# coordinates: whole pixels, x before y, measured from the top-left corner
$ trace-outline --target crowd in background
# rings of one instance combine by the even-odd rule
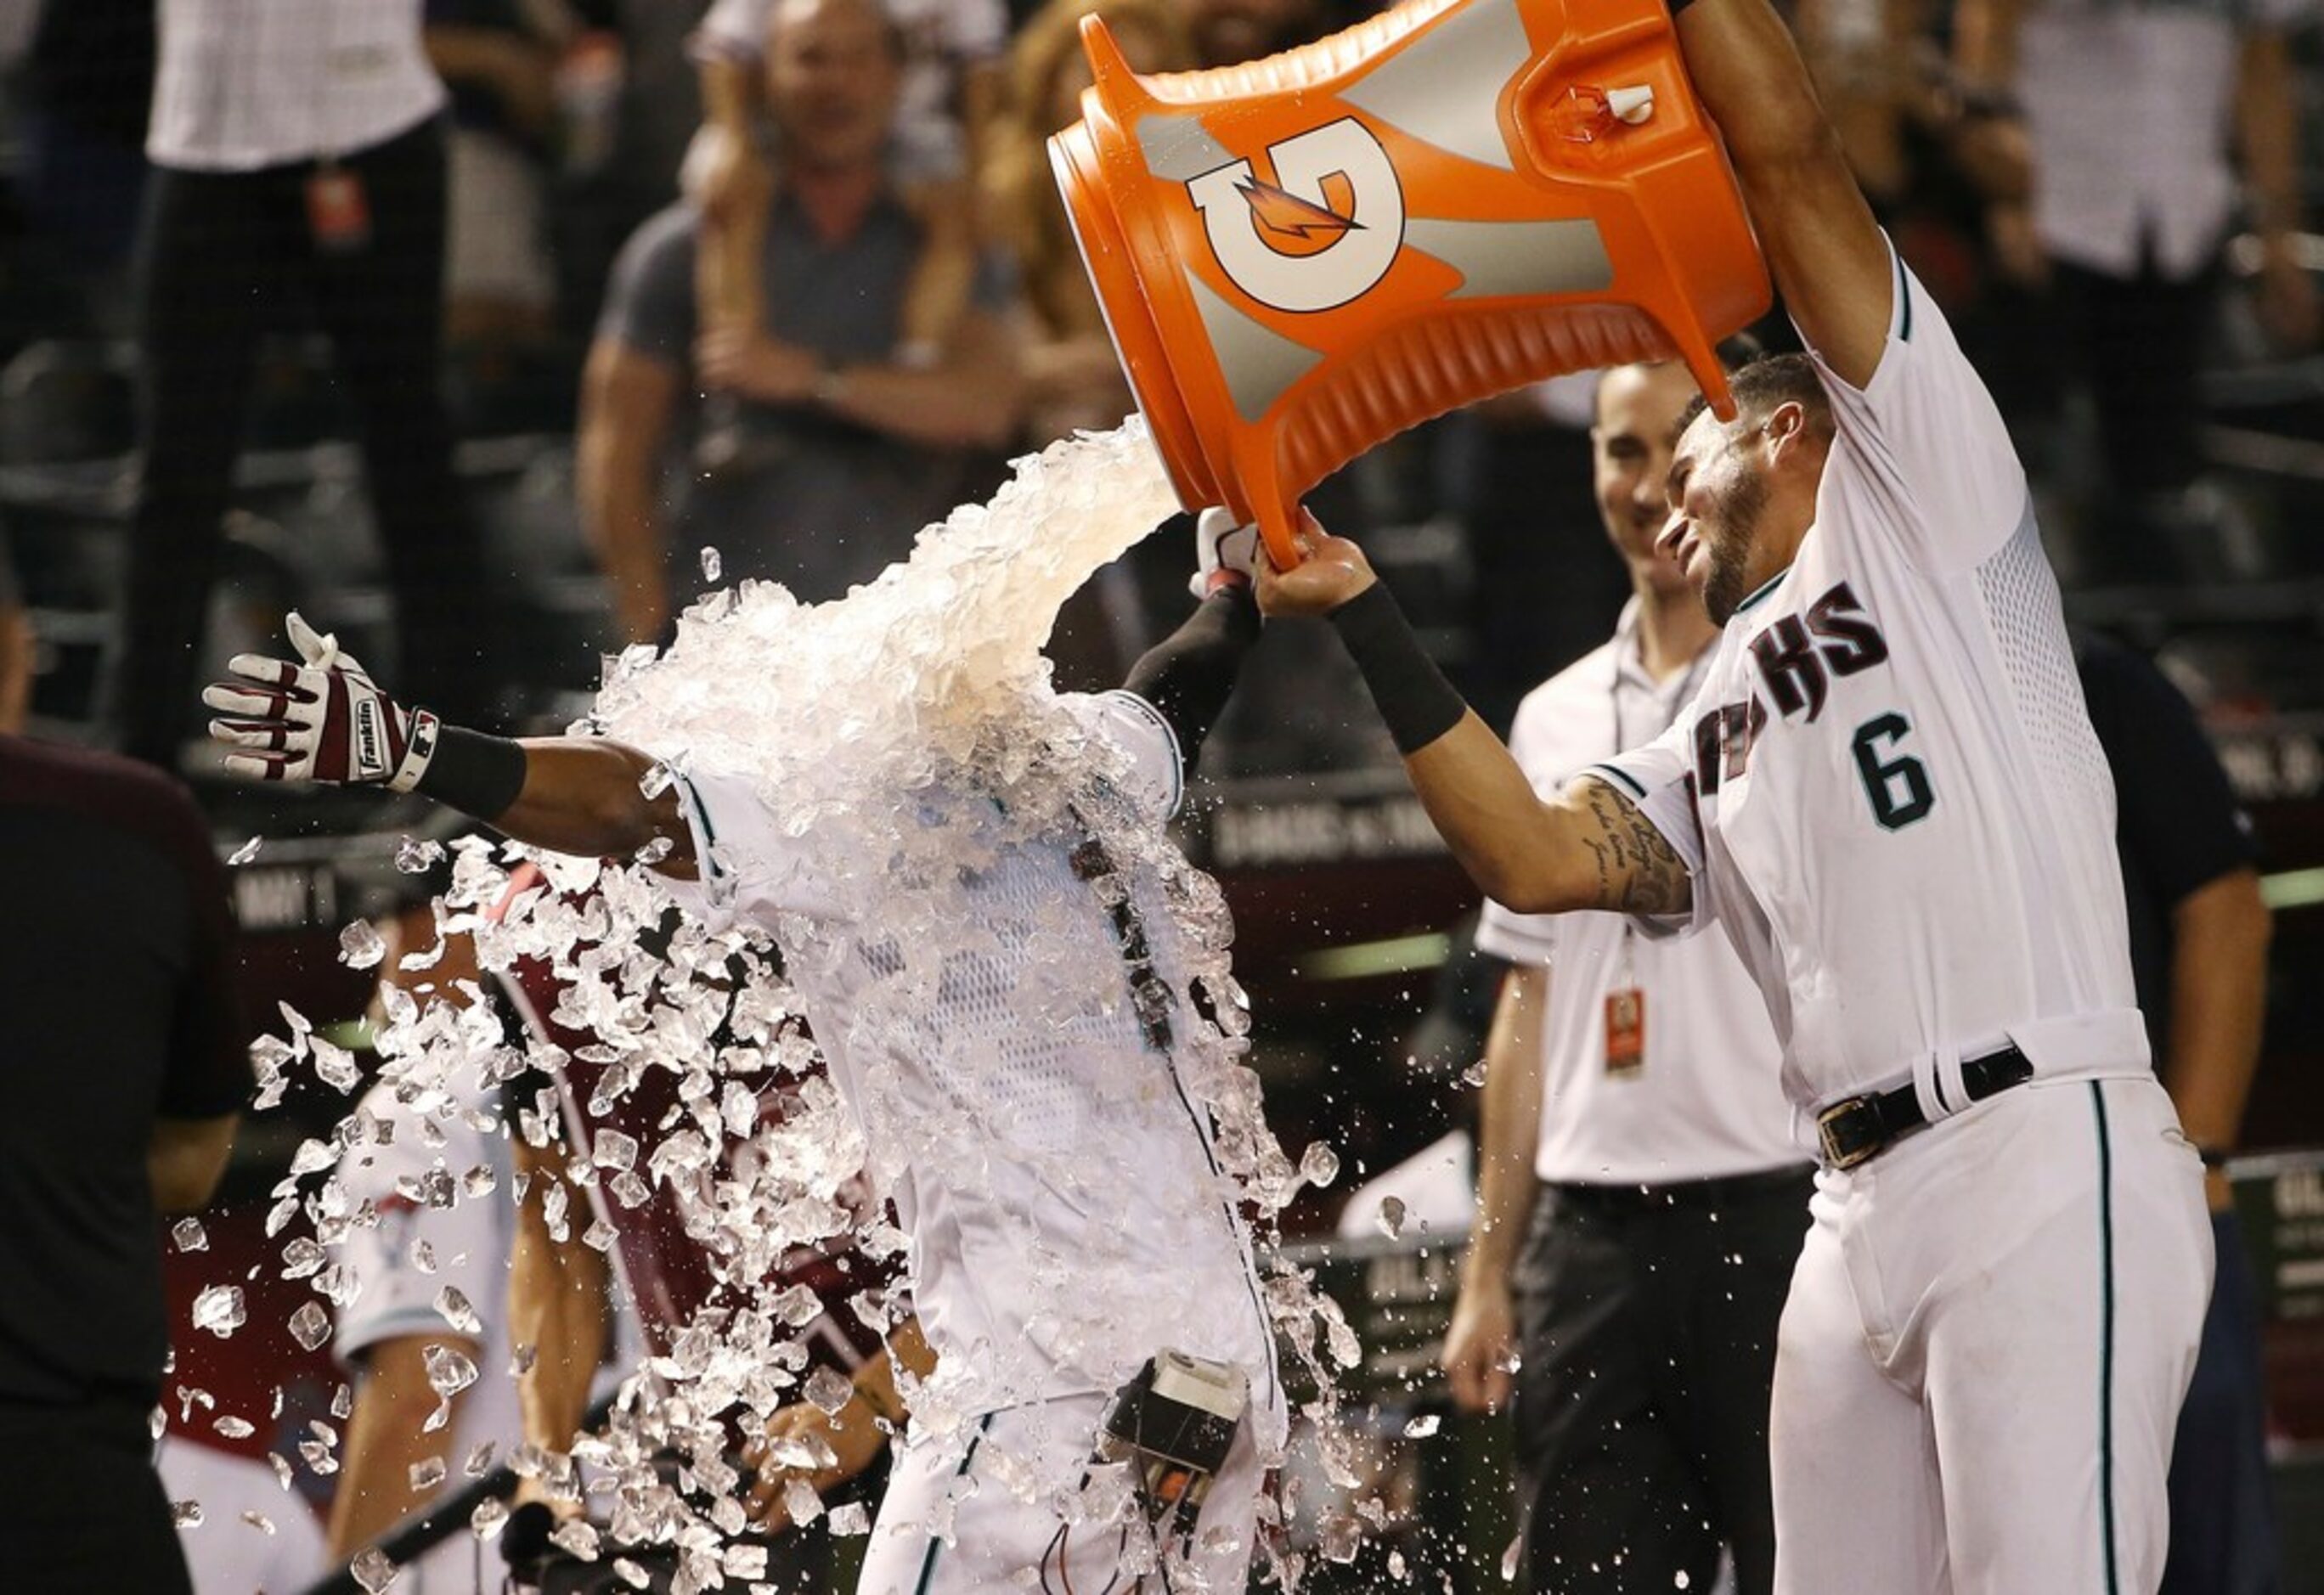
[[[371,645],[421,697],[484,721],[555,715],[613,645],[657,641],[701,590],[759,576],[827,599],[901,555],[918,527],[995,483],[1007,457],[1131,408],[1051,180],[1043,140],[1078,114],[1081,15],[1101,14],[1143,71],[1231,64],[1360,20],[1366,0],[897,0],[895,76],[821,36],[770,51],[767,0],[449,0],[312,13],[296,27],[246,0],[12,0],[0,17],[0,521],[46,628],[35,712],[48,724],[176,765],[198,730],[190,686],[294,604]],[[2270,382],[2312,348],[2318,318],[2302,174],[2316,170],[2317,32],[2301,0],[2235,6],[1804,0],[1794,17],[1869,194],[2002,392],[2045,494],[2045,526],[2069,586],[2269,580],[2315,564],[2293,522],[2316,495],[2312,469],[2239,480],[2202,428],[2221,420],[2296,435],[2317,418],[2313,379]],[[1322,490],[1337,523],[1369,534],[1459,680],[1493,716],[1598,635],[1622,587],[1588,529],[1539,514],[1586,473],[1586,385],[1555,383],[1449,419],[1369,456]],[[1133,555],[1068,608],[1056,649],[1068,680],[1109,679],[1168,622],[1176,583]],[[1362,760],[1379,750],[1269,699],[1231,724],[1220,768],[1265,773]]]

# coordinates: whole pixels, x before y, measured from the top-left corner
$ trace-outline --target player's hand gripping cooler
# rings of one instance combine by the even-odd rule
[[[1731,413],[1712,346],[1766,311],[1772,292],[1724,156],[1688,84],[1662,0],[1412,0],[1395,10],[1303,49],[1239,67],[1143,79],[1131,72],[1098,17],[1082,23],[1096,82],[1083,97],[1084,119],[1050,141],[1051,160],[1121,361],[1182,502],[1259,521],[1277,566],[1296,564],[1295,507],[1300,495],[1346,461],[1397,432],[1462,404],[1558,373],[1646,359],[1683,358],[1722,415]]]

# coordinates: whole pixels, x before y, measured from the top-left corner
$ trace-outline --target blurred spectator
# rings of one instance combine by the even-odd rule
[[[1047,155],[1047,138],[1080,118],[1080,95],[1093,81],[1080,41],[1080,19],[1093,14],[1102,18],[1132,68],[1141,74],[1190,69],[1194,63],[1190,40],[1169,0],[1051,0],[1019,33],[1010,52],[1004,104],[991,124],[983,178],[987,216],[995,235],[1013,251],[1020,271],[1019,330],[1031,443],[1038,447],[1078,429],[1101,429],[1118,425],[1135,405],[1071,231]]]
[[[451,95],[446,335],[452,344],[501,350],[546,340],[554,329],[556,278],[548,250],[547,196],[549,163],[561,132],[558,75],[564,51],[582,32],[582,21],[563,0],[427,0],[424,40],[429,58]]]
[[[1956,48],[1965,78],[1992,115],[2023,115],[2032,140],[2031,203],[1997,203],[1990,222],[2001,264],[2023,281],[2051,285],[2069,324],[2070,346],[2097,408],[2104,499],[2093,518],[2154,566],[2133,574],[2168,576],[2196,554],[2197,575],[2248,575],[2255,554],[2219,539],[2227,524],[2204,479],[2198,383],[2238,194],[2262,248],[2256,306],[2262,323],[2288,349],[2312,344],[2319,322],[2315,286],[2295,258],[2301,208],[2296,111],[2285,36],[2306,0],[2261,0],[2246,6],[2172,4],[2123,6],[2096,0],[1960,0]]]
[[[896,355],[905,364],[925,364],[941,349],[973,300],[978,256],[975,174],[998,87],[1009,23],[1000,0],[881,0],[882,9],[900,37],[906,65],[890,153],[898,192],[925,228],[921,254],[905,293]],[[698,164],[690,161],[688,191],[703,207],[713,242],[700,255],[700,284],[706,325],[755,325],[764,315],[752,267],[761,253],[770,172],[761,143],[775,133],[763,115],[763,51],[775,0],[716,0],[698,37],[707,124]]]
[[[588,362],[578,447],[583,523],[612,576],[622,631],[633,641],[653,641],[709,576],[696,562],[705,545],[720,549],[722,576],[781,580],[807,602],[835,598],[905,555],[920,527],[945,514],[975,486],[980,456],[1013,437],[1019,406],[1015,360],[999,314],[1008,302],[1003,272],[982,270],[974,305],[929,364],[908,366],[895,360],[906,289],[919,258],[926,231],[899,198],[885,159],[903,75],[902,41],[873,0],[778,0],[766,48],[766,102],[779,134],[779,180],[761,260],[764,324],[752,329],[706,324],[695,293],[701,214],[681,204],[649,223],[624,250]],[[695,457],[664,509],[664,451],[683,419]],[[732,430],[706,433],[694,399],[731,396],[740,413]],[[712,437],[723,446],[704,457],[699,442]]]
[[[1194,41],[1200,65],[1208,68],[1235,65],[1269,55],[1315,37],[1328,23],[1323,0],[1173,0]]]
[[[2081,632],[2074,638],[2076,659],[2091,719],[2114,774],[2118,800],[2117,831],[2136,991],[2159,1072],[2188,1137],[2206,1160],[2217,1271],[2192,1380],[2181,1414],[2169,1477],[2170,1538],[2162,1595],[2266,1595],[2279,1587],[2256,1289],[2223,1163],[2239,1143],[2246,1105],[2262,1050],[2271,917],[2261,892],[2251,827],[2190,704],[2152,664],[2103,637]]]
[[[72,268],[116,292],[131,255],[147,168],[143,151],[158,53],[153,0],[80,0],[41,5],[27,68],[27,103],[21,124],[23,198],[32,225],[49,239]],[[112,318],[102,306],[92,306],[100,326]]]
[[[146,392],[142,429],[143,472],[134,515],[112,709],[126,752],[172,766],[195,696],[198,654],[263,315],[294,290],[312,302],[354,401],[380,539],[395,593],[402,670],[421,699],[456,713],[483,712],[491,682],[479,667],[488,632],[477,539],[455,479],[439,383],[445,234],[445,93],[422,52],[419,0],[306,0],[291,7],[241,0],[162,0],[162,49],[148,151],[156,169],[147,194],[139,292]]]
[[[0,1056],[14,1073],[11,1111],[0,1131],[0,1194],[10,1215],[0,1242],[0,1518],[13,1584],[62,1595],[190,1590],[186,1564],[152,1458],[152,1428],[169,1347],[157,1214],[205,1205],[223,1172],[251,1076],[235,993],[232,927],[224,875],[201,816],[182,788],[159,773],[107,755],[0,734],[0,862],[27,934],[14,936],[0,972]],[[0,650],[0,703],[18,701],[21,657]],[[238,1291],[223,1283],[210,1300],[219,1312],[238,1311]]]

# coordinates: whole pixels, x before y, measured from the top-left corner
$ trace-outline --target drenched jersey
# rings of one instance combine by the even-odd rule
[[[1662,738],[1593,770],[1633,798],[1689,865],[1695,927],[1718,919],[1761,989],[1785,1050],[1786,1093],[1803,1108],[1914,1079],[1932,1118],[1964,1106],[1958,1061],[2015,1041],[2043,1075],[2144,1068],[2148,1045],[2135,1006],[2114,831],[2114,786],[2086,710],[2024,476],[1996,407],[1927,293],[1899,263],[1889,336],[1875,375],[1863,392],[1821,370],[1838,425],[1810,529],[1791,567],[1745,601],[1727,627],[1700,696]]]
[[[981,795],[937,792],[915,798],[921,821],[963,836],[962,919],[954,941],[933,958],[885,935],[889,908],[847,880],[830,839],[786,830],[747,779],[696,772],[680,782],[703,880],[686,892],[716,926],[747,922],[776,940],[818,1045],[863,1129],[871,1172],[909,1239],[908,1283],[939,1370],[916,1403],[968,1416],[1032,1400],[1114,1389],[1164,1345],[1240,1364],[1250,1375],[1254,1406],[1281,1438],[1272,1345],[1231,1182],[1214,1163],[1210,1120],[1181,1070],[1178,1044],[1194,1027],[1180,936],[1154,869],[1126,858],[1110,878],[1092,879],[1085,834],[1025,838]],[[1158,828],[1181,797],[1178,753],[1167,724],[1139,698],[1114,694],[1066,701],[1080,720],[1128,754],[1130,775],[1115,796]],[[1130,921],[1141,929],[1148,982],[1124,954]],[[914,995],[899,1009],[899,976]]]

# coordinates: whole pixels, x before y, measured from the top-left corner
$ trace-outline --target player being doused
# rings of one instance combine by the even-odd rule
[[[601,733],[512,742],[463,729],[394,702],[334,644],[293,621],[297,664],[245,656],[205,696],[239,774],[414,789],[553,854],[646,861],[687,912],[653,991],[771,945],[781,954],[779,981],[762,960],[743,994],[711,989],[681,1018],[624,1000],[622,915],[659,911],[630,874],[604,872],[589,954],[569,920],[555,932],[566,963],[595,983],[571,1008],[634,1064],[698,1076],[764,1065],[771,1053],[745,1045],[707,1056],[718,1022],[767,1041],[788,1014],[804,1016],[907,1240],[907,1277],[935,1372],[901,1382],[912,1419],[869,1547],[864,1592],[989,1589],[1047,1576],[1054,1588],[1125,1589],[1160,1571],[1173,1590],[1240,1590],[1257,1538],[1261,1470],[1286,1434],[1269,1311],[1238,1203],[1280,1204],[1296,1183],[1259,1117],[1217,890],[1178,855],[1161,828],[1259,626],[1249,589],[1253,536],[1213,515],[1202,524],[1202,606],[1112,694],[1059,697],[1021,641],[1105,549],[1010,535],[972,517],[844,604],[799,610],[779,593],[747,593],[727,615],[691,622],[665,660],[619,678],[600,701]],[[853,676],[856,690],[818,705],[781,690],[786,670]],[[1094,491],[1053,466],[1038,500],[1087,519]],[[764,1418],[781,1381],[724,1386]],[[485,961],[526,950],[520,927],[501,927]]]

